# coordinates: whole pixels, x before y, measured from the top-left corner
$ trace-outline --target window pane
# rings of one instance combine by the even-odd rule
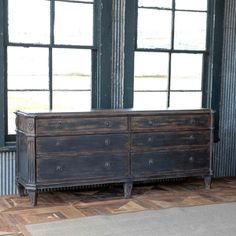
[[[138,48],[170,48],[171,36],[171,11],[147,9],[139,9],[138,14]]]
[[[53,52],[53,89],[91,89],[91,50],[75,49],[54,49]]]
[[[207,9],[207,4],[208,0],[176,0],[176,9],[193,10],[202,10],[206,11]]]
[[[39,91],[35,92],[29,92],[23,91],[25,92],[10,92],[12,91],[8,92],[8,133],[11,134],[15,133],[15,116],[14,112],[17,110],[34,111],[44,111],[49,109],[49,92],[43,92]]]
[[[34,48],[12,47],[8,47],[8,89],[48,89],[48,49],[42,48]]]
[[[186,12],[176,12],[175,21],[175,40],[174,45],[175,49],[201,50],[205,50],[206,44],[206,25],[207,15],[206,13]]]
[[[49,43],[50,39],[50,2],[45,0],[20,0],[22,1],[16,0],[9,0],[9,42],[36,43]]]
[[[77,92],[71,91],[61,92],[55,91],[53,94],[53,110],[58,111],[78,111],[89,110],[91,107],[91,92],[89,91],[80,91],[82,92],[75,91]]]
[[[172,0],[163,0],[165,1],[161,0],[139,0],[138,3],[139,6],[152,7],[170,8],[172,8]]]
[[[168,84],[168,65],[169,57],[167,53],[160,53],[136,52],[135,55],[135,70],[134,89],[135,91],[140,90],[167,90]]]
[[[171,90],[201,90],[202,82],[202,58],[203,58],[202,54],[172,54],[172,64],[171,71],[172,69],[171,78]]]
[[[86,45],[93,45],[93,4],[72,3],[64,2],[56,2],[55,5],[55,44],[65,44]]]
[[[167,107],[167,93],[165,92],[134,92],[134,109],[166,109]]]
[[[202,107],[202,93],[200,92],[171,92],[170,95],[170,109],[198,109]]]

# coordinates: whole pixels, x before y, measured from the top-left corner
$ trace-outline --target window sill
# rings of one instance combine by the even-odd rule
[[[3,147],[0,147],[0,152],[15,151],[16,151],[16,143],[14,142],[10,142],[5,144],[7,145]]]

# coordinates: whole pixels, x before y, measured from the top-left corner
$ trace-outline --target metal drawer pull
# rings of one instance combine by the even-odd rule
[[[153,125],[153,121],[151,120],[149,120],[148,123],[151,127]]]
[[[152,165],[154,163],[153,159],[149,159],[148,163],[150,164],[148,165]]]
[[[110,163],[109,162],[105,162],[105,167],[108,168],[110,167]]]
[[[108,138],[106,139],[105,140],[105,145],[108,146],[110,145],[110,139]]]
[[[60,121],[58,121],[56,125],[57,128],[61,128],[62,126],[62,122]]]
[[[111,127],[111,122],[109,121],[105,121],[105,126],[107,127]]]
[[[194,161],[194,158],[191,156],[190,155],[189,161],[192,162]]]
[[[62,167],[60,166],[56,166],[56,171],[60,171],[61,172],[62,171]]]
[[[148,141],[147,139],[148,143],[150,143],[154,140],[153,139],[152,137],[148,137]]]
[[[60,146],[60,142],[58,140],[56,143],[56,146]]]
[[[192,140],[194,140],[194,136],[192,135],[190,135],[189,139]]]
[[[199,123],[199,121],[195,119],[191,119],[190,122],[190,124],[194,125],[198,125]]]

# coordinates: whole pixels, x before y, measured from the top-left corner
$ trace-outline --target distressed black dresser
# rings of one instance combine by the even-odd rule
[[[88,112],[59,113],[53,112],[38,113],[16,112],[17,140],[16,173],[16,182],[21,196],[26,188],[33,205],[37,205],[37,191],[43,189],[106,183],[124,183],[124,196],[130,198],[133,182],[155,179],[184,177],[191,176],[200,176],[204,177],[206,188],[210,187],[212,173],[211,168],[213,117],[213,112],[207,109],[194,110],[145,111],[125,110],[92,110]]]

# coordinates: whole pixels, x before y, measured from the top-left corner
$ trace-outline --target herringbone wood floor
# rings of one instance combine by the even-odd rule
[[[15,196],[8,196],[0,197],[0,235],[29,235],[25,228],[25,225],[39,223],[97,215],[105,215],[132,212],[153,209],[157,210],[163,208],[177,207],[213,204],[236,201],[236,178],[221,178],[213,180],[212,190],[205,190],[202,179],[187,179],[176,182],[167,182],[135,185],[133,190],[131,199],[124,199],[122,186],[115,185],[93,188],[62,191],[46,192],[39,193],[38,203],[37,207],[31,207],[28,196],[21,197]]]

